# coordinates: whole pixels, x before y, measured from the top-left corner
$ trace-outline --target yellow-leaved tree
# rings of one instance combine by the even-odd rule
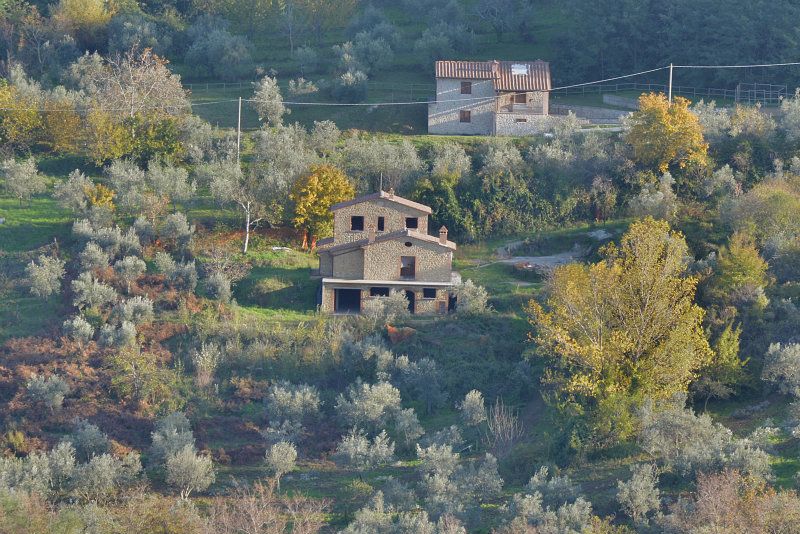
[[[592,419],[593,433],[612,439],[623,438],[633,431],[631,410],[645,398],[666,399],[676,393],[685,391],[699,369],[710,360],[712,353],[702,327],[703,309],[694,303],[697,280],[687,273],[688,248],[682,234],[671,231],[668,223],[647,218],[632,224],[618,245],[610,244],[602,249],[602,261],[588,265],[576,263],[556,268],[550,281],[545,306],[531,300],[528,309],[533,330],[529,336],[537,345],[537,353],[549,361],[543,380],[552,400]]]
[[[303,249],[307,248],[310,240],[311,248],[315,247],[317,238],[332,234],[333,215],[329,208],[335,204],[353,198],[355,191],[353,186],[343,171],[332,165],[327,164],[311,165],[310,172],[300,177],[293,185],[290,196],[295,206],[293,222],[295,226],[303,231]]]
[[[650,93],[639,96],[639,110],[633,113],[628,120],[629,130],[624,138],[632,146],[635,160],[644,166],[664,172],[675,166],[681,169],[688,167],[705,167],[708,163],[708,145],[703,138],[702,127],[697,116],[689,110],[690,100],[680,97],[675,97],[671,105],[663,94]]]

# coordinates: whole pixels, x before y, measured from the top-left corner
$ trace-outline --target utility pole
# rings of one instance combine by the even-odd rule
[[[241,119],[242,99],[243,98],[239,97],[238,102],[238,110],[237,133],[237,163],[241,162],[240,161],[240,155],[241,133]]]
[[[673,65],[674,64],[670,63],[669,68],[669,78],[668,95],[668,99],[670,106],[672,102],[672,96],[673,74]]]

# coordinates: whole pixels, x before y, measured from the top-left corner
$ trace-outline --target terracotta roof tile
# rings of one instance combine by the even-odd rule
[[[490,79],[494,80],[495,89],[499,91],[548,91],[552,88],[549,63],[539,60],[531,62],[517,61],[436,61],[436,78],[478,79]]]

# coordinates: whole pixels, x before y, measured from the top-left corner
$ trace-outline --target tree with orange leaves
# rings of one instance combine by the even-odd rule
[[[334,204],[353,198],[355,191],[353,186],[344,172],[334,166],[327,164],[313,165],[309,173],[301,177],[294,183],[290,196],[295,205],[293,222],[296,227],[304,231],[303,244],[304,249],[308,247],[310,238],[312,250],[318,237],[332,233],[333,218],[330,208]]]

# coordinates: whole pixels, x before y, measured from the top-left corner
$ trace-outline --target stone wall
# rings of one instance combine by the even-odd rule
[[[407,290],[414,292],[415,296],[415,313],[428,315],[441,313],[442,308],[446,314],[450,290],[447,288],[436,288],[436,299],[427,299],[423,298],[423,288],[419,287],[414,287],[399,285],[390,287],[391,292],[404,292]],[[322,299],[320,307],[320,311],[333,314],[335,305],[335,289],[338,287],[357,289],[361,289],[361,305],[362,311],[367,301],[373,300],[382,297],[370,297],[370,285],[343,285],[339,286],[331,284],[332,285],[323,285],[322,292]]]
[[[333,276],[333,266],[331,254],[320,250],[319,257],[319,272],[320,276],[327,277]]]
[[[504,112],[496,114],[496,123],[495,130],[497,135],[504,136],[523,136],[540,134],[548,130],[551,124],[550,117],[546,116],[527,113],[520,113]]]
[[[489,135],[493,134],[495,105],[495,93],[492,80],[437,79],[437,102],[430,103],[428,111],[428,132],[432,134],[456,134]],[[461,94],[461,81],[472,81],[472,94]],[[467,123],[460,122],[460,110],[471,110],[471,122]]]
[[[345,279],[364,279],[364,250],[360,248],[355,249],[344,253],[334,255],[333,260],[333,277]]]
[[[376,280],[399,281],[401,256],[415,256],[415,280],[419,281],[440,282],[449,282],[451,278],[452,254],[450,250],[435,244],[412,238],[399,238],[401,239],[372,244],[364,249],[364,280]],[[410,243],[410,248],[404,245]]]
[[[367,229],[371,223],[377,230],[377,221],[379,216],[384,216],[384,232],[376,232],[376,236],[384,233],[405,229],[405,217],[418,217],[418,232],[428,234],[428,216],[420,211],[404,205],[384,199],[376,199],[338,209],[334,214],[334,245],[356,241],[367,238]],[[364,216],[364,231],[351,231],[351,216],[360,216]]]

